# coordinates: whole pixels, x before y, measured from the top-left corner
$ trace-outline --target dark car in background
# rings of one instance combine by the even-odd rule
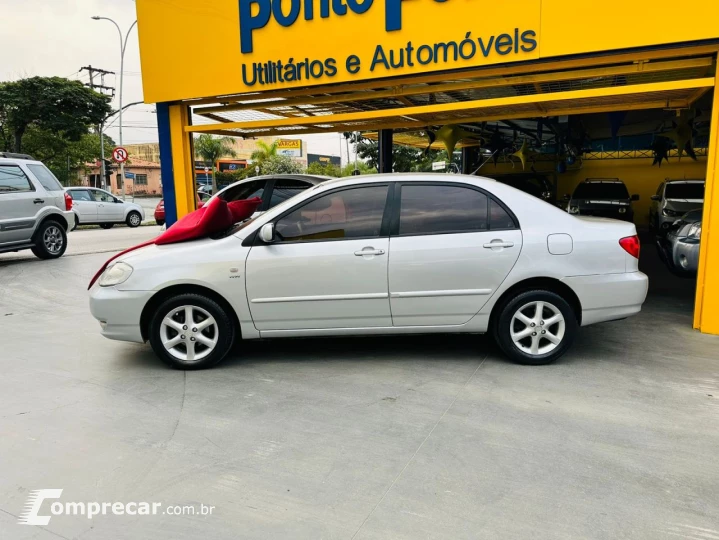
[[[570,214],[611,218],[625,221],[633,222],[634,215],[632,201],[639,201],[639,195],[630,195],[625,184],[620,179],[597,179],[588,179],[578,185],[571,196],[565,195],[567,202],[567,210]]]
[[[496,181],[508,185],[552,204],[554,203],[555,195],[555,190],[553,185],[544,175],[527,173],[528,174],[515,174],[498,176],[494,177]]]

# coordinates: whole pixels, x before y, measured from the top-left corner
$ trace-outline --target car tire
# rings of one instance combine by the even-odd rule
[[[161,226],[163,226],[165,224],[165,220],[159,219],[161,220],[156,220],[156,225]]]
[[[128,227],[133,228],[140,227],[142,220],[142,218],[139,212],[135,211],[131,211],[128,215],[126,219],[126,223]]]
[[[114,224],[112,223],[102,223],[101,222],[100,227],[104,229],[109,229],[113,228]]]
[[[212,367],[222,360],[231,349],[235,338],[235,328],[232,318],[216,301],[201,294],[190,293],[173,296],[161,303],[156,309],[149,326],[149,341],[156,354],[167,364],[175,369],[186,370],[197,370]],[[188,318],[188,312],[195,326],[186,324]],[[210,319],[212,319],[205,328],[199,326]]]
[[[71,232],[76,230],[79,226],[80,224],[79,219],[77,215],[75,215],[74,220],[74,224],[72,228],[70,230]]]
[[[564,354],[570,347],[577,334],[578,326],[577,315],[572,307],[562,296],[547,290],[528,290],[508,299],[500,306],[493,329],[494,338],[501,349],[512,361],[521,364],[538,366],[552,363]],[[538,312],[541,306],[542,312]]]
[[[61,257],[65,252],[67,248],[67,235],[64,227],[56,221],[50,220],[44,222],[40,225],[33,238],[34,245],[32,249],[33,254],[41,259],[55,259]]]

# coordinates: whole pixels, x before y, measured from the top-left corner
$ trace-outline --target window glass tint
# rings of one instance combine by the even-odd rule
[[[277,222],[276,231],[280,239],[287,242],[375,237],[379,237],[387,195],[388,186],[370,186],[331,193],[314,200],[287,215]]]
[[[513,219],[508,213],[497,201],[490,199],[489,216],[489,221],[490,229],[494,230],[501,229],[513,229],[517,227]]]
[[[50,170],[42,164],[28,164],[27,166],[39,181],[44,188],[49,191],[62,191],[63,187],[62,186]]]
[[[20,167],[12,165],[6,166],[0,166],[0,193],[7,193],[27,191],[35,191],[29,180],[23,172]]]
[[[91,201],[93,200],[88,191],[84,190],[70,190],[69,192],[73,200],[80,201]]]
[[[270,208],[294,196],[311,187],[311,184],[304,181],[293,179],[277,179],[275,182],[270,204]]]
[[[620,182],[587,182],[578,185],[574,193],[572,198],[577,199],[596,199],[619,200],[630,199],[629,194],[625,185]]]
[[[412,235],[463,232],[472,232],[488,230],[487,218],[488,202],[487,196],[475,190],[453,186],[434,186],[406,185],[401,188],[401,202],[399,235]]]
[[[114,197],[107,193],[102,191],[96,190],[92,190],[92,195],[93,193],[94,199],[98,202],[114,202]]]
[[[243,183],[230,187],[219,196],[224,200],[228,202],[232,201],[243,200],[263,196],[266,180],[258,180],[254,181]]]
[[[670,199],[704,199],[704,183],[669,183],[666,185],[665,198]]]

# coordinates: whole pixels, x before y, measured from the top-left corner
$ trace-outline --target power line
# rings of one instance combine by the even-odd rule
[[[105,75],[114,75],[114,72],[103,70],[98,68],[94,68],[91,66],[82,67],[79,71],[80,72],[88,71],[90,83],[84,84],[94,90],[99,90],[101,94],[103,91],[108,93],[112,97],[114,98],[116,88],[104,85],[104,79]],[[101,79],[100,85],[95,83],[95,75],[100,75]]]

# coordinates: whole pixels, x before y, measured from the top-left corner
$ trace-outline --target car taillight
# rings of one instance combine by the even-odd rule
[[[69,193],[65,192],[64,194],[66,211],[70,211],[72,209],[73,201],[73,200]]]
[[[640,246],[639,237],[636,235],[628,237],[625,237],[619,240],[620,246],[629,254],[639,260],[640,250]]]

